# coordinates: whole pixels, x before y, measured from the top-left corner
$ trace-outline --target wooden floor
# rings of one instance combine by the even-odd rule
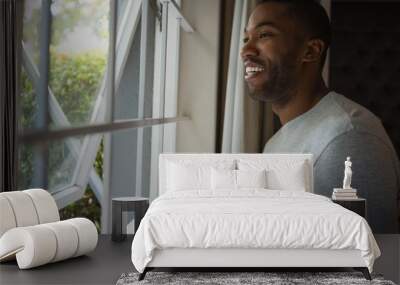
[[[0,264],[0,285],[23,284],[115,284],[121,274],[125,272],[133,272],[134,268],[131,262],[130,256],[131,238],[123,242],[119,243],[112,242],[110,236],[100,236],[98,245],[95,251],[88,255],[28,270],[19,270],[17,266],[16,262],[11,262]],[[383,274],[387,280],[389,279],[400,285],[400,235],[377,235],[376,238],[382,252],[382,256],[375,262],[374,272]]]

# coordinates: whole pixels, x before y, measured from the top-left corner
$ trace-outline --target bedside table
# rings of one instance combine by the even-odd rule
[[[333,202],[342,206],[343,207],[356,213],[364,218],[366,218],[367,214],[366,207],[366,199],[362,198],[358,198],[356,199],[347,199],[349,200],[342,199],[338,200],[336,199],[332,199]]]
[[[122,233],[122,211],[134,211],[135,231],[136,232],[139,226],[140,222],[144,216],[149,206],[149,199],[141,197],[121,197],[117,198],[112,198],[112,241],[122,241],[126,239],[127,235]]]

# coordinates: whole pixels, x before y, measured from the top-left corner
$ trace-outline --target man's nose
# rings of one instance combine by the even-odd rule
[[[243,60],[244,60],[249,57],[258,56],[258,50],[253,41],[252,40],[248,40],[242,47],[241,52],[241,56]]]

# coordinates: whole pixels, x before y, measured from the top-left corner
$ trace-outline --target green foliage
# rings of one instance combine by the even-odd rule
[[[19,122],[20,126],[27,129],[33,127],[38,112],[38,108],[36,98],[35,91],[32,82],[28,77],[24,69],[22,69],[21,76],[21,92],[19,98]]]
[[[103,178],[103,163],[104,155],[103,157],[104,152],[104,148],[103,139],[100,144],[100,146],[96,156],[96,160],[95,161],[94,166],[96,173],[100,176],[98,177]]]
[[[80,123],[88,123],[89,118],[98,89],[103,78],[106,60],[104,55],[96,54],[84,54],[73,56],[69,56],[61,54],[56,54],[51,57],[50,66],[50,87],[53,93],[70,122],[73,126]],[[21,127],[25,129],[34,127],[37,114],[37,105],[35,89],[32,82],[26,73],[22,68],[21,81],[21,91],[19,99],[19,106],[20,110],[19,121]]]
[[[97,229],[100,233],[101,226],[100,222],[101,212],[101,208],[100,204],[97,200],[90,187],[88,186],[83,197],[79,200],[67,206],[59,211],[61,220],[68,219],[76,217],[84,217],[90,220],[95,223]]]
[[[91,53],[89,54],[82,54],[73,56],[69,56],[61,54],[52,55],[50,66],[50,87],[64,112],[72,125],[84,124],[89,122],[90,116],[97,92],[103,77],[106,61],[105,56]]]

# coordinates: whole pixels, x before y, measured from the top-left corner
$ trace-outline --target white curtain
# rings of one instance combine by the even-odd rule
[[[245,120],[244,111],[245,113],[244,98],[246,95],[245,91],[244,68],[240,55],[240,51],[243,43],[244,30],[247,24],[248,6],[248,1],[236,0],[235,4],[231,38],[229,61],[228,75],[226,93],[223,131],[222,140],[222,153],[237,153],[244,152],[245,144],[244,132]]]

